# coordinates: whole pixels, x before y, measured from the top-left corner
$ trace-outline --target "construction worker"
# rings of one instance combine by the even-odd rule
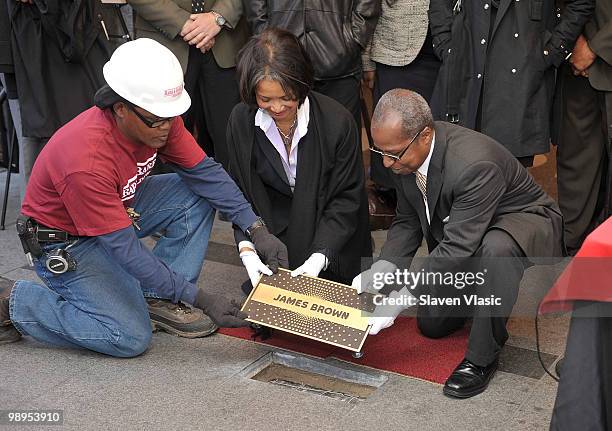
[[[180,116],[189,108],[191,100],[184,88],[182,67],[171,51],[151,39],[137,39],[118,48],[103,69],[107,85],[96,93],[95,106],[85,111],[55,133],[36,161],[17,225],[24,251],[33,257],[36,272],[46,285],[24,280],[0,289],[0,343],[18,340],[22,334],[56,345],[79,347],[118,357],[133,357],[145,351],[150,343],[152,324],[184,336],[201,336],[213,333],[217,326],[244,326],[248,324],[235,301],[195,286],[205,255],[216,209],[222,211],[251,238],[258,252],[273,271],[288,265],[286,247],[270,233],[223,168],[203,152],[185,128]],[[158,156],[175,167],[176,173],[148,176]],[[156,232],[163,232],[155,248],[150,252],[138,239]],[[148,307],[145,297],[155,298]]]

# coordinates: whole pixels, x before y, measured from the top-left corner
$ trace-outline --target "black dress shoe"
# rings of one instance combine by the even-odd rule
[[[443,393],[449,397],[458,398],[468,398],[474,396],[483,392],[487,387],[498,366],[498,361],[497,359],[487,366],[484,367],[475,365],[465,358],[455,369],[446,382],[443,389]]]

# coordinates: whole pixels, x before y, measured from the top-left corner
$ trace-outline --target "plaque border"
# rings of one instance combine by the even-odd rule
[[[247,317],[245,320],[250,322],[259,324],[288,333],[313,340],[325,344],[327,344],[347,350],[355,352],[360,352],[366,339],[369,335],[369,331],[372,325],[367,326],[365,335],[361,341],[357,349],[345,346],[329,341],[325,341],[318,338],[276,326],[272,324],[257,321]],[[251,291],[245,300],[241,309],[244,313],[244,309],[253,296],[255,291],[259,285],[263,276],[261,276],[256,286]],[[346,288],[346,285],[336,282],[324,279],[326,283],[334,284]],[[307,277],[315,279],[321,279],[319,278],[304,274],[299,277]],[[279,271],[292,272],[290,271],[279,267]],[[260,301],[252,301],[256,303]]]

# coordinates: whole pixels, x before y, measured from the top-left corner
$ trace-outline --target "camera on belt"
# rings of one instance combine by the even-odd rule
[[[59,249],[55,249],[49,253],[45,264],[48,270],[53,273],[58,275],[64,273],[68,271],[75,271],[77,267],[76,261],[72,257],[67,250],[62,248],[57,248]]]
[[[59,275],[69,271],[74,271],[77,267],[76,260],[69,254],[68,249],[76,239],[66,232],[40,225],[30,217],[20,216],[17,221],[16,226],[19,237],[25,254],[29,264],[33,267],[33,258],[39,259],[45,254],[42,249],[43,246],[51,243],[72,243],[65,247],[58,247],[47,253],[45,264],[46,268],[54,274]]]

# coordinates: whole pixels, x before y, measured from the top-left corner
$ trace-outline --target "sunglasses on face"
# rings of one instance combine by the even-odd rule
[[[416,134],[405,148],[398,154],[387,153],[372,146],[368,148],[372,152],[379,154],[384,157],[387,157],[393,160],[393,164],[394,163],[400,160],[420,134],[426,129],[424,128]]]
[[[131,111],[136,114],[136,115],[147,127],[152,128],[156,128],[160,127],[166,123],[171,122],[174,117],[163,118],[157,119],[152,120],[146,117],[142,114],[138,112],[135,105],[129,103],[125,103]]]

